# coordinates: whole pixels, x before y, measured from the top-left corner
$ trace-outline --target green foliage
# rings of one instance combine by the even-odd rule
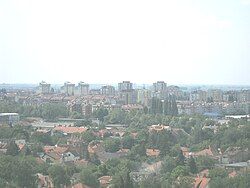
[[[188,160],[188,164],[190,172],[194,174],[197,173],[198,170],[197,169],[196,163],[193,157],[191,156]]]
[[[215,169],[211,169],[209,172],[209,177],[212,178],[218,178],[216,177],[224,178],[228,176],[228,174],[226,170],[222,168],[213,168]]]
[[[90,170],[92,169],[87,168],[83,168],[85,169],[82,169],[80,176],[81,182],[85,184],[94,188],[98,188],[99,186],[99,182],[96,176],[97,175],[94,175],[92,171]]]
[[[167,173],[167,172],[171,173],[172,171],[176,166],[176,162],[172,157],[168,156],[167,155],[164,159],[162,166],[161,172],[163,173]]]
[[[130,176],[130,172],[127,170],[123,170],[121,171],[113,177],[112,182],[113,186],[117,188],[132,188],[134,187],[133,182]]]
[[[48,170],[49,174],[52,179],[55,186],[56,187],[60,188],[60,187],[64,185],[68,185],[69,183],[69,177],[66,172],[65,168],[59,165],[55,165],[51,166]]]
[[[8,144],[7,148],[6,155],[10,155],[14,156],[18,155],[19,151],[19,149],[15,142],[13,141],[12,141]]]
[[[16,112],[20,114],[20,116],[27,117],[41,117],[47,120],[53,121],[56,120],[57,117],[65,117],[69,115],[68,110],[65,104],[61,103],[48,103],[41,105],[38,106],[34,105],[23,105],[15,102],[11,102],[1,101],[0,104],[0,113],[7,112]]]
[[[97,139],[97,138],[93,133],[91,130],[87,130],[89,131],[85,131],[82,135],[82,139],[87,143],[90,143],[92,141]]]
[[[55,145],[55,144],[52,139],[52,138],[49,134],[40,132],[36,132],[32,134],[31,139],[33,142],[37,143],[41,143],[45,145]]]
[[[14,167],[13,171],[15,175],[14,176],[15,182],[21,187],[28,187],[32,188],[37,186],[35,184],[36,180],[34,176],[34,167],[31,162],[25,159],[20,159],[18,163]]]
[[[97,110],[93,112],[94,115],[99,121],[103,122],[106,115],[107,116],[109,114],[108,110],[105,108],[101,108],[97,109]]]
[[[249,171],[248,173],[236,176],[236,177],[231,178],[227,177],[223,178],[219,177],[214,177],[210,182],[210,187],[217,188],[249,188],[250,186],[250,176]]]
[[[2,180],[2,183],[15,184],[17,188],[18,187],[36,187],[36,180],[34,174],[40,172],[41,174],[41,171],[39,171],[38,165],[34,159],[35,158],[29,157],[0,156],[0,176]]]
[[[176,165],[184,165],[185,163],[185,157],[182,152],[180,149],[176,158]]]
[[[130,152],[129,155],[130,159],[134,160],[139,161],[145,157],[146,155],[146,150],[145,143],[140,143],[142,144],[138,144],[132,147]]]
[[[116,138],[109,138],[105,140],[104,143],[104,147],[106,152],[110,152],[112,153],[117,152],[120,148],[120,144],[121,146],[120,140]]]
[[[170,95],[167,99],[165,99],[162,101],[161,99],[154,97],[151,100],[151,105],[150,112],[153,114],[162,114],[166,115],[177,116],[178,114],[178,110],[175,96]]]
[[[134,140],[132,137],[133,136],[128,135],[128,136],[123,137],[121,143],[122,141],[122,147],[125,149],[131,149],[134,144],[135,141]]]
[[[215,160],[210,157],[206,156],[201,156],[197,157],[196,161],[198,168],[199,166],[199,171],[203,170],[204,169],[209,169],[213,167],[214,167],[214,166],[216,162]]]
[[[188,170],[186,166],[178,166],[172,170],[171,175],[172,178],[175,179],[180,176],[184,176],[188,175]]]

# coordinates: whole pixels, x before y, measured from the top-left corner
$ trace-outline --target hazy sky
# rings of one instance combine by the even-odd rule
[[[62,83],[66,81],[74,82],[83,81],[91,83],[114,83],[124,80],[140,83],[151,83],[157,80],[163,80],[170,84],[250,84],[250,0],[150,0],[78,0],[38,0],[25,1],[0,0],[0,83],[37,83],[44,80],[50,83]]]

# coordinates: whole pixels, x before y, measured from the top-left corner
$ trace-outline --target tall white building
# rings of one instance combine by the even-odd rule
[[[158,81],[155,83],[153,83],[153,94],[152,92],[153,97],[155,97],[163,99],[167,97],[167,84],[163,81]]]
[[[133,84],[129,81],[124,81],[120,83],[118,83],[118,88],[119,92],[124,91],[128,91],[133,89]]]
[[[101,89],[101,93],[102,95],[111,96],[115,95],[115,87],[114,86],[106,85],[104,86],[102,86]]]
[[[69,82],[65,82],[64,84],[65,85],[61,87],[61,92],[67,95],[71,95],[69,96],[74,95],[75,91],[75,84]]]
[[[38,88],[37,93],[40,93],[45,94],[50,93],[51,89],[51,85],[47,83],[44,81],[43,81],[39,83],[39,87]]]
[[[76,95],[82,95],[80,96],[84,95],[88,95],[89,93],[89,84],[83,82],[79,82],[75,92]]]

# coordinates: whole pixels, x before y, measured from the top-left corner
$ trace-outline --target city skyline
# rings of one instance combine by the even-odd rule
[[[35,84],[44,79],[51,84],[62,83],[66,80],[76,83],[81,80],[91,83],[105,83],[109,84],[125,80],[130,80],[134,83],[149,84],[157,80],[162,80],[173,84],[246,85],[250,83],[249,71],[250,73],[249,36],[250,4],[249,0],[199,2],[192,0],[186,1],[181,0],[177,1],[160,1],[154,4],[147,1],[133,1],[119,2],[113,1],[99,2],[76,1],[72,4],[65,1],[21,1],[14,1],[0,2],[0,22],[2,26],[0,33],[0,83],[30,83]]]

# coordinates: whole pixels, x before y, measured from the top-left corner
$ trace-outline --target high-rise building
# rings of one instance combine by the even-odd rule
[[[137,93],[133,88],[133,84],[129,81],[123,81],[122,83],[118,83],[118,88],[120,100],[122,101],[122,104],[135,104],[137,100]]]
[[[65,82],[64,84],[65,85],[61,87],[62,94],[63,93],[67,95],[71,95],[69,96],[74,95],[75,89],[75,84],[69,82]]]
[[[153,94],[152,92],[153,97],[155,97],[163,99],[167,97],[167,84],[163,81],[158,81],[155,83],[153,83]]]
[[[39,93],[46,94],[50,93],[51,89],[51,85],[47,83],[44,81],[43,81],[39,83],[38,91],[37,92]]]
[[[88,95],[89,93],[89,84],[83,82],[79,82],[77,87],[76,90],[75,94],[78,95],[82,95],[80,96],[84,95]]]
[[[128,91],[133,89],[133,84],[129,81],[124,81],[120,83],[118,83],[118,89],[119,93],[121,91]]]
[[[213,90],[209,90],[208,93],[208,97],[212,98],[214,100],[212,101],[218,102],[222,101],[223,97],[223,93],[222,90],[216,89],[211,89]]]
[[[101,91],[102,96],[103,95],[110,96],[114,96],[115,94],[115,87],[114,86],[106,85],[104,86],[102,86]]]

